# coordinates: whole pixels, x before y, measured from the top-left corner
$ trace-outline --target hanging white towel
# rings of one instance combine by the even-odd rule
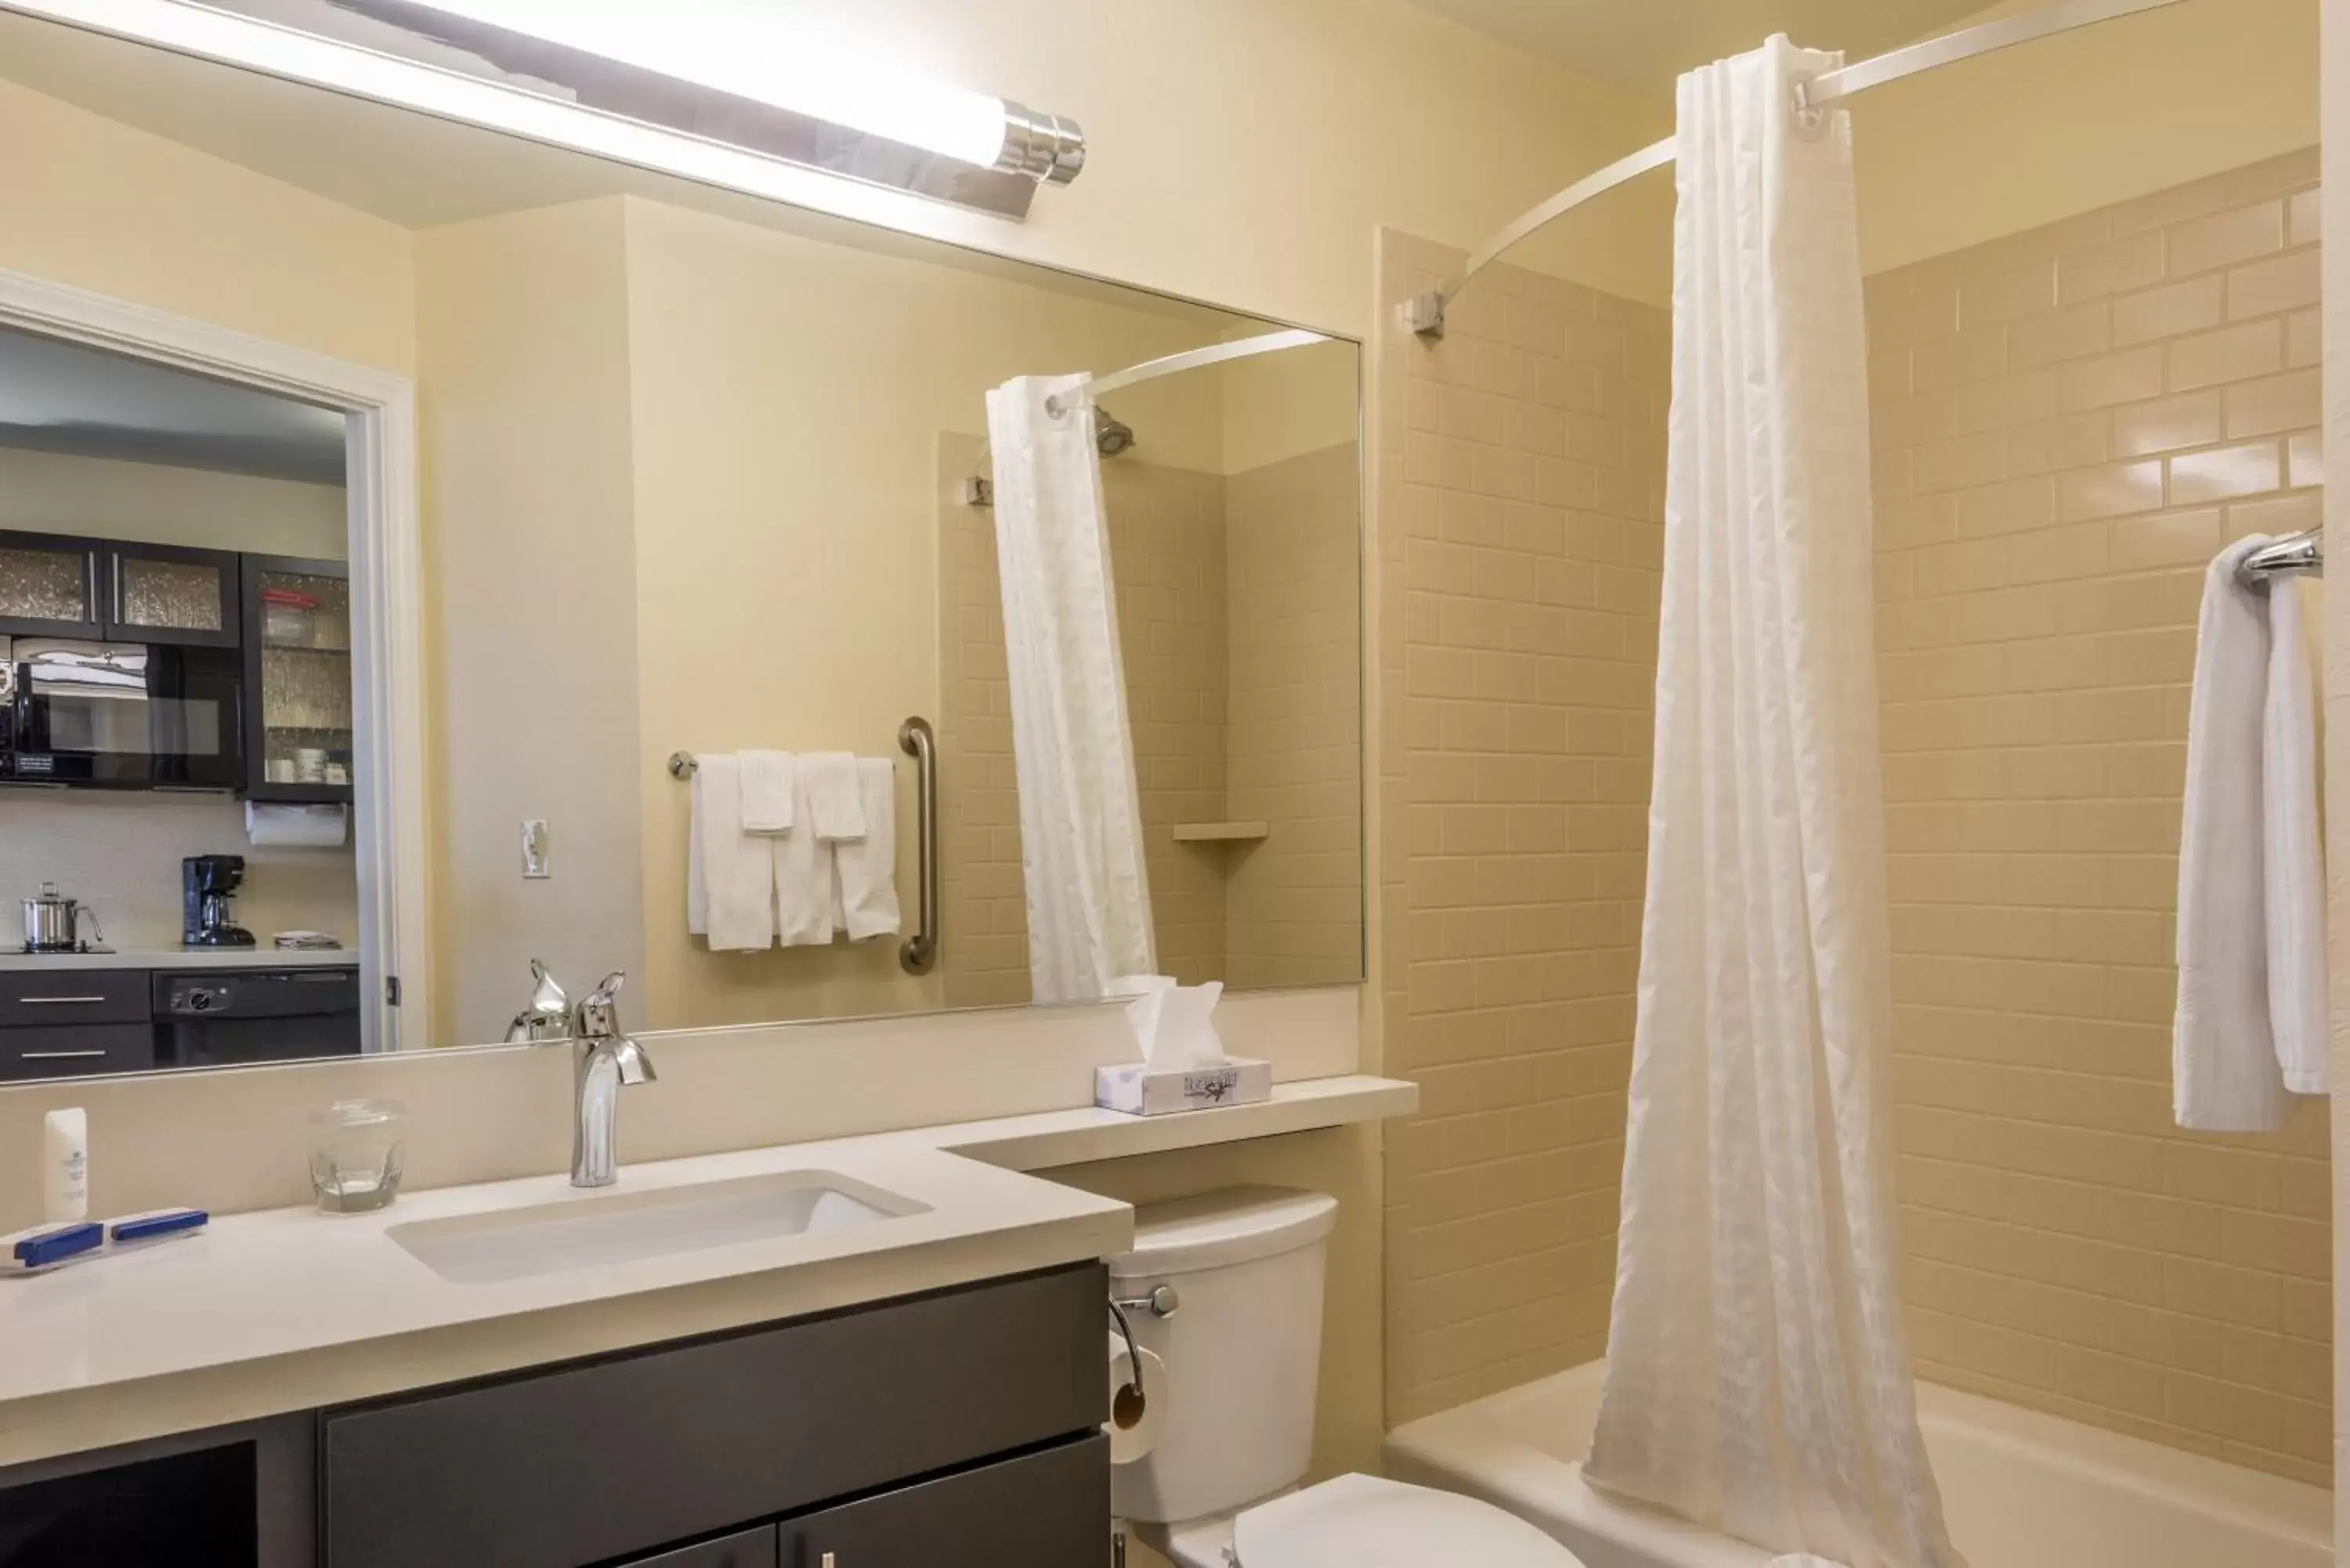
[[[839,927],[852,941],[862,941],[899,932],[902,919],[895,884],[895,770],[890,759],[861,758],[857,763],[865,831],[862,837],[833,845]]]
[[[1671,403],[1648,857],[1615,1290],[1604,1391],[1585,1479],[1770,1549],[1866,1568],[1958,1568],[1920,1431],[1900,1313],[1889,1084],[1891,1000],[1874,639],[1867,387],[1849,126],[1841,111],[1802,128],[1791,111],[1795,81],[1842,63],[1774,37],[1759,51],[1689,73],[1679,82]]]
[[[829,944],[839,920],[836,911],[833,848],[819,838],[811,800],[809,759],[802,755],[794,770],[793,831],[762,841],[771,847],[777,940],[785,947]]]
[[[2190,707],[2178,902],[2178,988],[2173,1042],[2174,1111],[2178,1126],[2206,1131],[2259,1131],[2281,1125],[2289,1087],[2324,1090],[2324,988],[2312,704],[2296,593],[2284,582],[2272,596],[2238,582],[2241,562],[2271,540],[2253,535],[2223,549],[2207,570]]]
[[[859,838],[867,832],[856,756],[843,753],[801,754],[797,767],[806,783],[809,814],[805,819],[812,823],[817,839],[835,842]]]
[[[761,950],[775,941],[773,858],[768,840],[747,836],[743,831],[740,768],[735,756],[704,754],[692,777],[688,878],[688,931],[706,936],[712,950]]]
[[[787,833],[794,825],[793,805],[795,761],[791,753],[769,751],[746,751],[739,754],[741,771],[743,831],[763,836]]]

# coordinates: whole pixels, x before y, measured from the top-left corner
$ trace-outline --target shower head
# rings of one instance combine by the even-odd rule
[[[1096,428],[1095,436],[1098,452],[1104,457],[1115,457],[1131,449],[1137,443],[1133,429],[1119,421],[1105,408],[1096,404],[1094,409]]]

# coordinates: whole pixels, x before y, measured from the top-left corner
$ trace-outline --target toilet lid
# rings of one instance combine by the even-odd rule
[[[1346,1475],[1246,1511],[1234,1522],[1234,1546],[1242,1568],[1425,1568],[1440,1564],[1477,1564],[1479,1568],[1580,1568],[1579,1560],[1534,1526],[1488,1504],[1465,1497],[1361,1475]]]

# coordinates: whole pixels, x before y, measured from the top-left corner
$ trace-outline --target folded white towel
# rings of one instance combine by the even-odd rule
[[[789,832],[793,826],[795,761],[791,753],[769,751],[745,751],[740,754],[743,828],[746,833],[764,836]]]
[[[866,940],[899,932],[902,921],[895,883],[895,774],[893,762],[885,758],[862,758],[856,761],[865,831],[862,837],[833,845],[840,927],[852,941]]]
[[[818,839],[810,794],[810,758],[801,757],[794,771],[793,831],[763,841],[772,851],[774,897],[778,940],[786,947],[830,944],[835,929],[833,847]]]
[[[2323,1087],[2323,985],[2311,711],[2297,607],[2289,586],[2275,597],[2237,582],[2237,566],[2268,538],[2255,535],[2222,549],[2207,572],[2191,699],[2178,902],[2178,997],[2174,1025],[2174,1111],[2180,1127],[2210,1131],[2256,1131],[2278,1127],[2285,1106],[2284,1051],[2293,1051],[2295,1078]],[[2316,1013],[2309,1013],[2310,986],[2316,986]],[[2291,639],[2281,649],[2274,628]]]
[[[828,842],[861,838],[867,831],[857,759],[847,753],[805,754],[798,758],[798,772],[806,784],[809,816],[800,819],[813,822],[816,836]]]
[[[773,856],[769,840],[747,836],[743,831],[740,768],[735,756],[704,755],[693,775],[688,876],[688,931],[705,936],[712,950],[760,950],[773,944],[775,937]]]
[[[2325,942],[2314,702],[2299,581],[2288,578],[2272,581],[2267,594],[2271,645],[2263,721],[2263,822],[2269,1007],[2283,1086],[2295,1094],[2322,1095],[2329,1092]]]

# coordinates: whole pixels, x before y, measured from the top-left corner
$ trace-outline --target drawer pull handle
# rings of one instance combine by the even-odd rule
[[[103,1058],[108,1053],[102,1049],[81,1049],[79,1050],[26,1051],[20,1053],[20,1059],[26,1061],[70,1060]]]
[[[17,998],[19,1004],[30,1006],[36,1005],[97,1004],[104,1003],[108,999],[104,994],[92,995],[33,996]]]
[[[835,1553],[828,1552],[822,1554],[821,1568],[836,1568]]]

